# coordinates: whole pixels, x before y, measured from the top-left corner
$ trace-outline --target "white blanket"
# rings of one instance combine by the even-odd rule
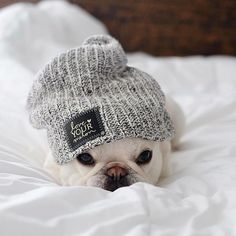
[[[35,73],[49,58],[62,51],[78,45],[90,34],[106,33],[106,27],[80,9],[65,2],[49,1],[34,6],[29,4],[19,4],[0,11],[0,236],[33,236],[112,235],[144,236],[148,235],[177,236],[236,236],[236,230],[236,92],[236,58],[228,57],[155,58],[142,53],[129,55],[129,64],[137,67],[153,75],[165,91],[174,97],[180,104],[186,115],[187,125],[180,149],[172,155],[173,174],[161,182],[159,187],[139,183],[112,192],[90,187],[59,187],[50,176],[41,169],[44,156],[48,149],[44,131],[35,130],[30,126],[25,108],[25,101]]]

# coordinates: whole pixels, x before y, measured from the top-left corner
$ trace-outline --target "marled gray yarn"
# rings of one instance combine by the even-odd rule
[[[127,58],[119,42],[109,36],[97,35],[89,38],[79,47],[63,53],[56,57],[44,67],[42,71],[38,73],[28,97],[27,107],[32,125],[37,128],[46,128],[50,147],[57,163],[62,164],[66,163],[74,159],[78,154],[101,144],[120,139],[130,137],[137,137],[152,140],[164,141],[173,137],[174,133],[173,125],[167,112],[164,107],[165,103],[164,95],[155,79],[138,69],[127,66]],[[76,149],[71,148],[65,129],[65,125],[74,117],[79,116],[83,118],[85,113],[91,110],[99,113],[101,120],[93,116],[92,119],[103,124],[104,130],[98,127],[96,135],[92,136],[88,133],[78,138],[72,141],[76,142],[81,138],[84,142],[80,145],[77,143]],[[84,124],[90,119],[86,119],[78,124],[77,128]],[[87,135],[88,139],[83,137]]]

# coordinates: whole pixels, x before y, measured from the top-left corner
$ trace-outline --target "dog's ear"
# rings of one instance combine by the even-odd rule
[[[178,104],[169,96],[167,94],[166,99],[166,108],[170,116],[174,126],[175,131],[175,135],[173,139],[171,141],[171,147],[173,151],[176,150],[178,150],[180,139],[183,134],[184,133],[186,124],[185,120],[185,116],[182,110]]]
[[[162,156],[162,169],[160,177],[162,178],[167,176],[170,175],[171,171],[171,167],[169,161],[171,149],[171,145],[170,141],[163,141],[165,142],[160,142],[160,149]]]

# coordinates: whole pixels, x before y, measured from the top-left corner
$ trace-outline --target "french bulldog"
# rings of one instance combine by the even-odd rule
[[[170,174],[171,172],[170,162],[169,162],[171,151],[177,148],[179,144],[180,138],[184,131],[185,123],[184,114],[179,106],[170,96],[166,96],[166,108],[172,120],[175,130],[175,135],[172,140],[160,142],[137,138],[126,138],[97,146],[96,147],[78,155],[77,158],[63,165],[60,165],[55,162],[50,150],[45,160],[44,167],[58,182],[59,184],[67,186],[93,186],[102,188],[106,190],[113,191],[121,187],[128,186],[138,182],[144,182],[157,185],[160,178],[164,177]]]

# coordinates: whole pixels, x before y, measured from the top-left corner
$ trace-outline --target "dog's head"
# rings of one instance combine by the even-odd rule
[[[48,141],[56,162],[59,164],[57,168],[59,180],[65,185],[83,185],[96,186],[111,190],[140,181],[156,184],[161,172],[164,158],[162,148],[164,142],[158,142],[172,139],[174,135],[174,127],[170,117],[165,107],[166,101],[163,91],[157,81],[147,73],[127,64],[127,58],[121,45],[117,40],[107,35],[95,35],[87,38],[81,46],[67,51],[56,56],[40,70],[37,74],[27,100],[27,107],[31,124],[36,128],[47,129]],[[74,153],[81,153],[76,158]],[[147,141],[155,139],[159,141]]]
[[[58,164],[58,176],[63,185],[74,185],[93,186],[100,187],[107,190],[113,191],[120,187],[128,186],[137,182],[146,182],[152,184],[156,184],[161,174],[164,170],[166,165],[164,162],[166,162],[167,154],[169,150],[169,142],[160,142],[141,139],[139,138],[126,138],[121,140],[120,140],[98,146],[88,151],[78,155],[76,159],[66,164],[59,166]]]

